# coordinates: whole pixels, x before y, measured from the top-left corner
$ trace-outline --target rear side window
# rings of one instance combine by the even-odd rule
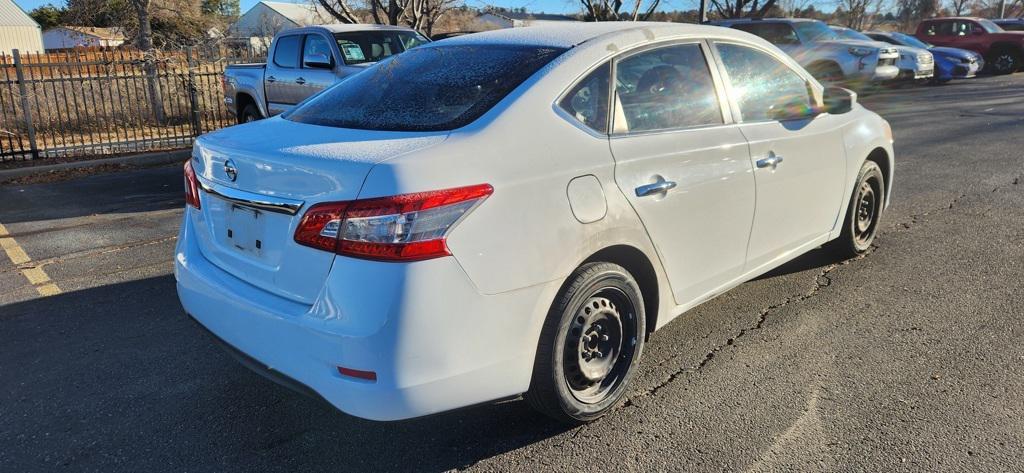
[[[559,106],[583,124],[600,133],[607,133],[609,98],[610,65],[607,63],[592,72],[582,80],[559,102]]]
[[[346,79],[286,114],[284,118],[297,122],[345,128],[390,131],[435,131],[459,128],[478,118],[538,70],[564,51],[560,48],[518,45],[495,45],[475,44],[416,48],[390,58]]]
[[[293,35],[289,36],[283,36],[278,38],[274,51],[273,61],[276,66],[287,68],[295,68],[299,66],[300,49],[302,41],[302,35]]]
[[[770,115],[773,108],[779,107],[809,109],[813,104],[807,82],[791,68],[768,54],[748,47],[725,43],[717,43],[716,47],[726,70],[732,91],[738,103],[743,122],[771,120]]]
[[[734,25],[734,28],[756,35],[776,45],[793,44],[799,44],[800,42],[795,31],[789,24],[779,23],[742,23]]]
[[[723,120],[712,77],[703,52],[698,44],[685,44],[658,48],[626,57],[616,64],[616,106],[614,130],[618,132],[634,132],[684,128],[696,126],[722,124]]]

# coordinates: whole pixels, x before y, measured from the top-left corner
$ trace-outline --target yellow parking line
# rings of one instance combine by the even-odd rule
[[[59,294],[63,291],[54,283],[53,283],[42,267],[32,266],[20,270],[41,296],[50,296]],[[15,266],[21,267],[26,264],[32,262],[27,254],[10,235],[5,226],[0,223],[0,246],[4,251]]]

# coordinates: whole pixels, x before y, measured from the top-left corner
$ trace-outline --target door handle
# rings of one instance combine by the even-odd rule
[[[304,78],[300,77],[295,80],[296,85],[297,84],[302,85],[306,83],[306,81]]]
[[[780,163],[785,159],[781,156],[775,155],[772,151],[768,157],[755,161],[758,168],[764,168],[771,167],[772,170],[775,170]]]
[[[271,83],[276,82],[276,78],[273,76],[268,76],[265,78],[266,82],[267,82]]]
[[[635,190],[637,197],[643,197],[667,192],[677,186],[676,182],[672,181],[662,181],[656,183],[639,186]]]

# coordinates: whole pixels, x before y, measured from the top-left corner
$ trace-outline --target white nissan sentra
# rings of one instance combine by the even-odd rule
[[[276,117],[201,136],[185,168],[187,206],[176,252],[177,286],[183,308],[250,367],[281,382],[321,396],[342,411],[371,420],[404,419],[520,395],[544,413],[567,422],[587,422],[607,413],[629,393],[649,334],[691,308],[823,244],[848,257],[868,250],[890,197],[894,167],[891,129],[885,120],[857,104],[854,93],[823,86],[777,47],[738,30],[696,25],[618,22],[531,27],[475,34],[427,44],[377,64]]]

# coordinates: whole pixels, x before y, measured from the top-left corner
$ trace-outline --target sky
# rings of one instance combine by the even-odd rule
[[[548,13],[577,13],[582,10],[578,0],[489,0],[485,1],[475,0],[466,0],[467,4],[474,7],[483,7],[489,5],[512,8],[525,7],[528,11],[537,13],[541,12]],[[695,8],[698,0],[662,0],[661,10],[691,9]],[[14,0],[17,4],[28,12],[40,6],[52,3],[59,6],[63,4],[64,0]],[[241,9],[243,13],[256,4],[260,0],[241,0]]]

